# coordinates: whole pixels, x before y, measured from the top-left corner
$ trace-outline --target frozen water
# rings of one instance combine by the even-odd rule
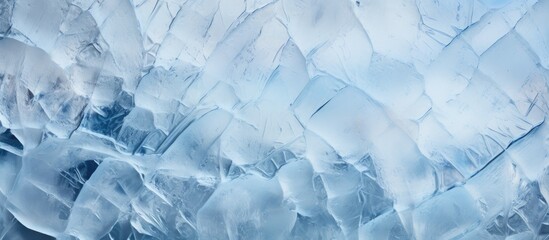
[[[548,239],[549,233],[549,123],[544,120],[549,114],[549,0],[49,0],[0,0],[0,239],[362,239]]]

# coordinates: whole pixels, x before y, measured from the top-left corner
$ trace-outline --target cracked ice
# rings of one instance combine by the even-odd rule
[[[544,120],[549,113],[549,0],[351,0],[0,0],[0,239],[369,239],[546,239],[549,235],[549,124]]]

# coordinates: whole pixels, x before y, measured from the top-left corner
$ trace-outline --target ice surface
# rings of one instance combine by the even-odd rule
[[[549,0],[51,0],[0,0],[0,239],[400,239],[547,239],[549,235],[549,125],[545,120],[549,112]]]

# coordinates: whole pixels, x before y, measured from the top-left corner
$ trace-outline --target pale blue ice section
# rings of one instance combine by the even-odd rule
[[[0,239],[100,239],[104,240],[197,239],[211,240],[286,239],[419,239],[549,239],[549,123],[544,122],[549,113],[549,0],[0,0]]]

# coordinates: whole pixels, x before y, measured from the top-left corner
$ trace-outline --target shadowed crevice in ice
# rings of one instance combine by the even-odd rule
[[[65,190],[68,194],[73,193],[73,202],[77,198],[82,188],[85,183],[92,175],[97,168],[99,164],[94,160],[87,160],[80,163],[76,166],[68,169],[61,172],[61,176],[58,185],[62,186],[66,186],[69,190]]]

